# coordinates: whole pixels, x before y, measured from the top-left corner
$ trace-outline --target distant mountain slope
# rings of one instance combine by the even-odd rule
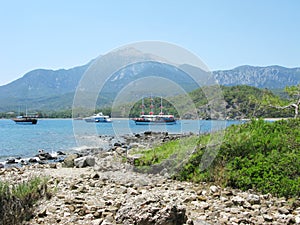
[[[300,83],[300,68],[287,68],[279,66],[256,67],[252,66],[241,66],[231,70],[215,71],[213,73],[215,77],[219,82],[219,84],[227,86],[242,85],[247,85],[262,88],[274,89],[283,88],[286,86],[290,86],[295,85]]]
[[[57,70],[53,70],[39,69],[31,71],[27,73],[21,78],[14,81],[6,85],[0,87],[0,96],[3,96],[15,98],[35,98],[48,97],[56,95],[60,95],[68,93],[74,91],[78,83],[89,64],[85,64],[87,65],[72,68],[67,70],[63,69]]]
[[[73,96],[78,84],[84,73],[93,61],[90,63],[70,69],[51,70],[39,69],[28,72],[23,77],[3,86],[0,86],[0,112],[11,111],[15,111],[21,106],[26,106],[30,110],[58,110],[72,107]],[[202,77],[207,76],[201,69],[188,65],[181,65],[177,68],[168,64],[157,62],[162,60],[158,57],[153,55],[143,53],[132,48],[113,52],[108,59],[108,64],[113,63],[121,64],[128,61],[137,61],[141,58],[149,62],[142,62],[127,66],[118,71],[110,77],[107,84],[103,90],[105,103],[109,103],[120,89],[131,82],[148,75],[159,76],[174,81],[182,87],[188,92],[198,88],[195,83],[182,69],[190,73],[197,74]],[[218,81],[220,85],[233,86],[242,84],[261,88],[278,89],[288,86],[295,85],[300,83],[300,68],[286,68],[278,66],[257,67],[251,66],[241,66],[230,70],[218,71],[214,71],[213,75]]]

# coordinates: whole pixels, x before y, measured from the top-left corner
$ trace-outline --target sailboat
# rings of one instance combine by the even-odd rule
[[[142,109],[140,117],[134,118],[131,120],[135,121],[135,124],[138,125],[160,124],[172,125],[176,124],[176,121],[173,115],[164,115],[163,111],[162,98],[161,96],[161,98],[160,113],[157,115],[154,114],[153,110],[154,106],[153,103],[153,99],[151,95],[150,104],[150,110],[149,114],[145,114],[144,109],[145,109],[144,100],[142,97],[142,103],[141,107]]]
[[[37,124],[38,120],[37,117],[38,119],[38,115],[34,114],[35,115],[28,115],[27,111],[27,107],[26,110],[26,114],[22,116],[16,116],[18,117],[11,119],[15,122],[17,123],[15,124]]]

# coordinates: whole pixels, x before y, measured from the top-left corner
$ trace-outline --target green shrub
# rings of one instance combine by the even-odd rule
[[[0,182],[0,224],[21,224],[23,220],[28,220],[32,216],[33,206],[35,202],[44,196],[48,196],[47,185],[46,186],[47,181],[45,178],[35,177],[28,181],[16,184],[12,184],[5,182]]]
[[[207,145],[208,141],[213,134],[202,135],[197,142],[186,139],[191,145],[198,146],[197,150],[191,155],[186,163],[181,167],[179,172],[173,175],[175,179],[192,181],[197,182],[201,181],[214,182],[223,186],[230,186],[245,190],[250,189],[254,189],[263,193],[272,193],[273,195],[289,197],[300,197],[300,119],[290,119],[273,122],[268,122],[261,120],[253,120],[243,124],[230,126],[225,131],[225,135],[222,143],[217,146],[209,147]],[[173,142],[159,147],[155,152],[160,152],[160,154],[156,154],[156,158],[152,157],[152,159],[147,161],[147,165],[160,162],[163,155],[166,160],[171,154],[164,154],[171,149],[173,154],[176,154],[178,142]],[[219,148],[218,154],[208,169],[202,170],[202,161],[203,154],[215,154],[216,150],[213,148]]]

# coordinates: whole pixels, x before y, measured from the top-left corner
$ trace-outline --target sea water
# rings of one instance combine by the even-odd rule
[[[224,128],[232,124],[240,123],[240,121],[186,120],[177,121],[177,124],[173,125],[135,125],[134,121],[123,119],[113,119],[113,123],[88,123],[83,120],[61,119],[40,119],[36,125],[20,125],[11,120],[0,119],[0,162],[12,157],[19,157],[23,158],[32,157],[37,154],[40,149],[50,153],[59,151],[66,152],[91,146],[92,147],[101,147],[101,141],[105,137],[111,136],[114,141],[118,141],[125,135],[131,135],[148,131],[175,133],[179,134],[188,133],[205,133],[210,132]]]

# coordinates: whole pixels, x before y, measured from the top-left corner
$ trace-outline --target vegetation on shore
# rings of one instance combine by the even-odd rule
[[[1,224],[20,224],[24,221],[30,219],[32,215],[35,203],[40,199],[44,197],[50,198],[50,193],[47,189],[47,179],[39,177],[33,177],[32,179],[15,184],[13,183],[0,181],[0,220]]]
[[[292,108],[286,108],[286,110],[279,110],[275,107],[270,107],[270,103],[277,106],[283,106],[288,104],[290,95],[284,95],[281,93],[280,97],[276,95],[271,91],[266,89],[261,89],[254,87],[243,85],[236,86],[220,86],[226,103],[226,117],[230,119],[239,119],[257,117],[263,117],[267,118],[274,117],[293,117],[294,113]],[[188,96],[176,96],[171,98],[163,99],[163,112],[166,114],[172,114],[178,117],[178,110],[181,106],[186,109],[187,98],[194,103],[195,106],[198,110],[198,116],[201,118],[210,119],[211,114],[207,100],[207,99],[203,91],[205,87],[202,89],[198,89],[190,92]],[[72,115],[72,108],[53,111],[36,111],[40,118],[62,118],[83,117],[92,115],[95,110],[83,108],[74,110],[76,115]],[[125,104],[114,109],[114,113],[119,115],[113,115],[116,116],[122,116],[122,111],[130,112],[128,117],[135,117],[140,116],[142,100],[138,100],[132,107]],[[154,112],[159,114],[161,100],[159,96],[153,97]],[[19,114],[15,112],[0,112],[0,118],[12,118]],[[111,107],[104,108],[97,108],[96,113],[101,111],[106,115],[111,115],[112,111]],[[150,113],[150,97],[148,98],[144,98],[145,112]],[[189,119],[189,115],[194,113],[188,112],[180,112],[181,116],[185,116]],[[176,101],[177,105],[177,110],[171,103]],[[290,91],[291,88],[285,90],[286,92]]]
[[[177,165],[182,165],[176,168],[176,173],[172,173],[175,179],[197,182],[204,181],[209,182],[213,182],[222,186],[228,186],[245,190],[252,189],[264,193],[271,193],[276,196],[293,197],[300,197],[300,132],[299,128],[300,124],[300,119],[290,119],[288,120],[281,120],[274,122],[268,122],[261,120],[255,120],[239,125],[232,125],[226,129],[224,139],[216,146],[209,146],[207,144],[214,134],[206,134],[196,138],[194,137],[188,139],[189,145],[196,146],[196,150],[186,154],[187,159],[183,166],[181,161],[177,161]],[[136,162],[136,167],[143,167],[147,166],[151,172],[151,165],[161,164],[164,159],[174,158],[173,156],[177,154],[177,150],[182,148],[183,145],[178,141],[172,141],[148,151]],[[206,151],[210,152],[213,148],[219,148],[216,157],[210,166],[206,169],[202,170],[203,164],[201,160]],[[165,153],[165,149],[169,149]]]

